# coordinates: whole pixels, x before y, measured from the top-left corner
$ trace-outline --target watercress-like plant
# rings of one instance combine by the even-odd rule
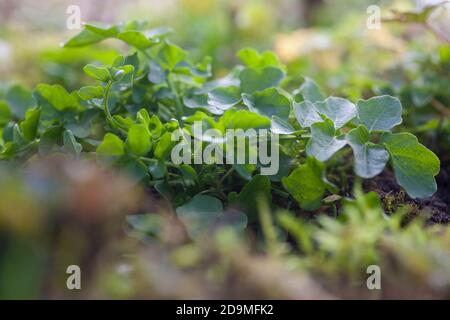
[[[236,219],[228,219],[230,207],[241,209],[250,221],[256,217],[257,200],[261,195],[276,202],[276,198],[288,199],[290,194],[304,210],[314,210],[324,204],[323,198],[327,191],[338,194],[339,188],[327,180],[326,171],[329,159],[348,145],[353,152],[354,173],[361,178],[371,178],[381,173],[389,161],[398,182],[412,198],[429,197],[436,191],[435,175],[439,172],[439,159],[409,132],[393,133],[393,128],[402,123],[402,106],[397,98],[389,96],[374,97],[354,103],[344,98],[326,97],[312,79],[306,78],[300,88],[291,93],[284,89],[290,86],[286,68],[271,51],[261,53],[249,48],[238,51],[238,57],[244,63],[232,69],[228,75],[211,80],[210,58],[206,57],[198,62],[193,62],[186,51],[169,41],[170,29],[160,28],[147,30],[141,22],[107,26],[87,24],[81,32],[65,43],[66,48],[90,45],[110,38],[119,40],[130,46],[131,52],[124,56],[120,55],[108,66],[89,64],[82,69],[93,82],[71,93],[59,85],[39,84],[32,93],[20,87],[12,86],[1,104],[0,123],[2,130],[1,160],[25,162],[33,156],[59,152],[78,157],[94,157],[105,163],[122,169],[137,181],[151,187],[163,197],[172,202],[180,219],[184,222],[191,237],[196,237],[202,229],[227,221],[241,228],[248,222],[240,214],[234,215]],[[207,164],[174,164],[169,157],[176,143],[170,138],[176,130],[181,135],[192,135],[192,126],[195,121],[201,121],[205,129],[212,128],[223,133],[228,129],[268,129],[279,135],[280,167],[278,174],[266,177],[258,174],[262,164],[211,165]],[[220,143],[203,138],[202,144]]]

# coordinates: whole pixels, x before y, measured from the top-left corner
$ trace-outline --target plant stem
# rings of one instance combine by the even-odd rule
[[[224,174],[220,180],[220,184],[222,184],[229,175],[234,171],[234,167],[232,165],[231,168]]]
[[[279,140],[307,140],[311,138],[308,137],[300,137],[293,135],[281,135],[279,138]]]
[[[127,131],[122,128],[121,128],[120,124],[115,121],[110,112],[109,107],[109,96],[111,87],[113,83],[114,82],[110,81],[105,85],[105,90],[103,102],[103,107],[105,115],[111,127],[117,130],[126,136],[127,132]]]
[[[179,122],[182,123],[183,109],[183,105],[180,98],[179,94],[175,87],[173,82],[170,77],[170,74],[168,74],[167,79],[167,84],[169,88],[169,89],[175,97],[176,111],[176,117]],[[138,50],[149,60],[147,61],[151,61],[153,58],[149,53],[144,50],[140,49],[142,50]]]
[[[170,90],[175,96],[176,114],[176,116],[179,122],[182,123],[183,109],[183,105],[179,96],[178,92],[175,87],[172,80],[170,78],[170,73],[167,78],[167,83]]]

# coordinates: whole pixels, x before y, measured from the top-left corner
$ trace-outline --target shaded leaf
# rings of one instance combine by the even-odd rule
[[[327,119],[326,121],[318,123],[313,124],[311,127],[311,138],[308,142],[306,147],[306,151],[308,156],[313,156],[320,161],[325,161],[332,157],[334,153],[335,153],[346,145],[347,143],[344,136],[336,136],[336,131],[333,124],[331,120]]]
[[[169,70],[173,70],[177,64],[186,59],[188,53],[179,47],[173,44],[168,43],[160,50],[159,55],[160,60],[163,67]]]
[[[226,87],[217,87],[208,93],[208,98],[207,100],[208,104],[220,109],[225,110],[230,108],[235,105],[241,101],[241,96],[240,89],[235,86],[230,86]]]
[[[187,203],[177,208],[176,211],[178,217],[185,225],[189,236],[194,239],[211,228],[219,216],[221,216],[223,212],[223,205],[217,198],[206,195],[196,195]]]
[[[20,127],[23,137],[28,141],[29,141],[33,140],[36,136],[39,123],[39,121],[41,110],[40,108],[36,108],[32,109],[28,109],[25,115],[25,120],[20,123]]]
[[[285,120],[278,117],[279,116],[274,115],[271,119],[271,132],[277,134],[290,134],[296,131],[295,130],[292,126],[291,126],[289,122]]]
[[[63,136],[63,150],[68,153],[74,156],[78,157],[82,150],[82,148],[81,144],[77,142],[73,134],[70,130],[65,130]]]
[[[290,109],[290,102],[288,98],[283,94],[279,92],[277,88],[268,88],[261,91],[255,92],[251,95],[245,93],[242,95],[244,103],[249,109],[251,111],[267,117],[272,119],[272,116],[276,116],[280,118],[285,120],[289,117]]]
[[[256,91],[263,90],[267,88],[274,87],[278,86],[283,79],[285,75],[281,69],[273,67],[266,67],[261,69],[245,68],[240,72],[239,76],[241,87],[242,92],[247,93],[252,93]]]
[[[31,92],[22,86],[20,85],[12,85],[6,93],[6,100],[14,116],[20,119],[24,118],[26,110],[31,107],[34,107],[36,104]]]
[[[386,133],[382,137],[382,142],[386,147],[391,157],[391,160],[397,182],[401,185],[412,198],[424,198],[429,197],[438,189],[434,178],[439,172],[440,166],[439,158],[434,153],[418,142],[417,138],[413,135],[409,133],[400,133],[396,134]]]
[[[289,176],[282,179],[282,183],[284,187],[294,198],[299,204],[302,209],[309,210],[314,210],[320,207],[322,199],[326,190],[326,185],[323,179],[324,175],[324,165],[313,158],[308,158],[307,162],[301,165],[292,172]]]
[[[315,81],[310,78],[306,77],[304,77],[304,81],[300,88],[295,92],[296,96],[297,94],[301,94],[303,100],[312,102],[313,103],[317,102],[322,101],[326,98],[325,97],[321,90]]]
[[[402,107],[400,101],[394,97],[385,95],[371,98],[367,100],[360,100],[357,102],[358,118],[361,124],[365,125],[368,128],[369,132],[376,131],[388,131],[395,126],[402,122]]]
[[[383,146],[374,144],[370,142],[370,134],[365,126],[360,125],[356,128],[351,130],[347,135],[346,138],[350,146],[352,147],[354,155],[354,170],[357,175],[363,178],[371,178],[381,173],[389,159],[389,155]]]
[[[149,171],[153,179],[159,179],[163,178],[167,170],[167,165],[166,167],[165,161],[157,159],[151,159],[151,161],[149,161]]]
[[[258,200],[259,202],[262,196],[269,204],[272,200],[271,189],[271,182],[267,176],[260,175],[256,175],[248,182],[247,182],[240,192],[240,193],[235,196],[231,204],[236,206],[241,209],[245,212],[253,219],[257,217],[258,211]]]
[[[322,122],[323,120],[313,103],[307,100],[301,102],[300,103],[294,102],[293,107],[296,118],[302,128],[307,128],[309,127],[313,124],[317,122]]]
[[[325,115],[331,120],[332,120],[336,129],[343,127],[346,123],[353,119],[356,115],[356,109],[355,105],[351,102],[349,100],[337,97],[330,97],[325,100],[321,102],[316,102],[314,105],[317,110],[320,114]]]

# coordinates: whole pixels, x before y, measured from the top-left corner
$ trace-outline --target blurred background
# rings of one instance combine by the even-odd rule
[[[428,297],[450,298],[450,229],[431,228],[426,231],[415,225],[402,230],[380,218],[381,205],[369,197],[356,206],[348,206],[344,211],[358,218],[345,226],[335,219],[325,222],[325,230],[316,226],[300,226],[302,237],[319,245],[320,249],[306,259],[299,259],[308,247],[286,247],[282,244],[275,254],[262,255],[253,235],[244,238],[224,229],[205,241],[190,244],[167,205],[152,198],[147,191],[130,185],[126,177],[110,176],[91,163],[74,163],[64,158],[41,163],[37,162],[24,174],[1,164],[0,169],[0,298],[76,298],[83,297],[130,298],[306,298],[363,297],[371,298]],[[87,82],[81,68],[88,63],[98,62],[110,64],[116,55],[128,49],[114,40],[83,48],[62,48],[59,44],[80,31],[67,28],[68,6],[79,5],[82,22],[99,22],[111,24],[138,19],[146,21],[152,26],[167,26],[174,30],[172,40],[187,50],[194,59],[211,55],[214,76],[225,75],[238,61],[235,52],[244,47],[274,51],[286,65],[290,85],[294,88],[303,82],[303,76],[314,78],[328,94],[357,99],[379,94],[391,94],[400,98],[405,109],[404,122],[440,156],[443,168],[448,168],[450,141],[449,109],[450,97],[450,9],[448,3],[429,11],[428,7],[443,1],[381,0],[128,0],[0,0],[0,100],[8,100],[7,91],[26,96],[39,83],[60,84],[73,91]],[[368,293],[361,281],[361,268],[372,262],[380,263],[387,270],[386,289],[383,293]],[[82,293],[65,291],[65,265],[76,263],[82,266],[87,287]],[[381,28],[369,29],[366,22],[373,12],[367,9],[375,4],[380,10]],[[142,217],[124,224],[125,213],[162,212],[161,218]],[[290,226],[296,225],[280,212],[281,221]],[[448,175],[439,177],[448,185]],[[386,228],[395,232],[382,233]]]
[[[418,10],[423,7],[441,1],[429,0],[414,1],[410,0],[249,0],[245,1],[231,0],[164,0],[134,0],[128,1],[110,0],[100,1],[64,0],[56,1],[0,0],[0,80],[17,81],[23,82],[32,87],[38,82],[60,82],[71,88],[78,86],[80,67],[88,61],[96,60],[107,62],[112,59],[117,42],[108,43],[95,47],[78,49],[58,48],[58,44],[78,31],[67,29],[67,21],[71,15],[67,10],[72,5],[79,6],[82,22],[101,22],[110,24],[137,19],[148,21],[151,26],[168,26],[174,30],[173,40],[190,51],[194,57],[213,56],[214,72],[219,73],[236,61],[235,53],[241,48],[251,46],[257,49],[273,49],[290,68],[292,75],[319,74],[318,81],[333,89],[348,83],[344,70],[360,75],[350,80],[358,86],[364,86],[365,76],[381,73],[379,62],[382,68],[394,65],[399,58],[404,56],[406,50],[404,40],[413,40],[407,45],[418,50],[432,52],[449,33],[448,10],[433,19],[433,27],[439,37],[433,36],[430,27],[414,25],[399,28],[396,23],[383,23],[380,29],[367,29],[366,24],[371,12],[367,9],[372,5],[378,6],[382,17],[391,17],[393,9],[402,12]],[[354,58],[359,59],[356,66]]]

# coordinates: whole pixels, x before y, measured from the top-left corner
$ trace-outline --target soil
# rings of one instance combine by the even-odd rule
[[[392,171],[385,170],[382,174],[372,179],[365,181],[364,188],[367,191],[374,191],[379,194],[383,204],[386,213],[389,214],[393,213],[403,205],[409,205],[411,209],[406,219],[412,219],[417,216],[421,216],[425,218],[428,224],[446,224],[450,222],[450,161],[441,162],[441,170],[436,179],[438,188],[436,193],[431,198],[425,199],[411,199],[397,183]]]

